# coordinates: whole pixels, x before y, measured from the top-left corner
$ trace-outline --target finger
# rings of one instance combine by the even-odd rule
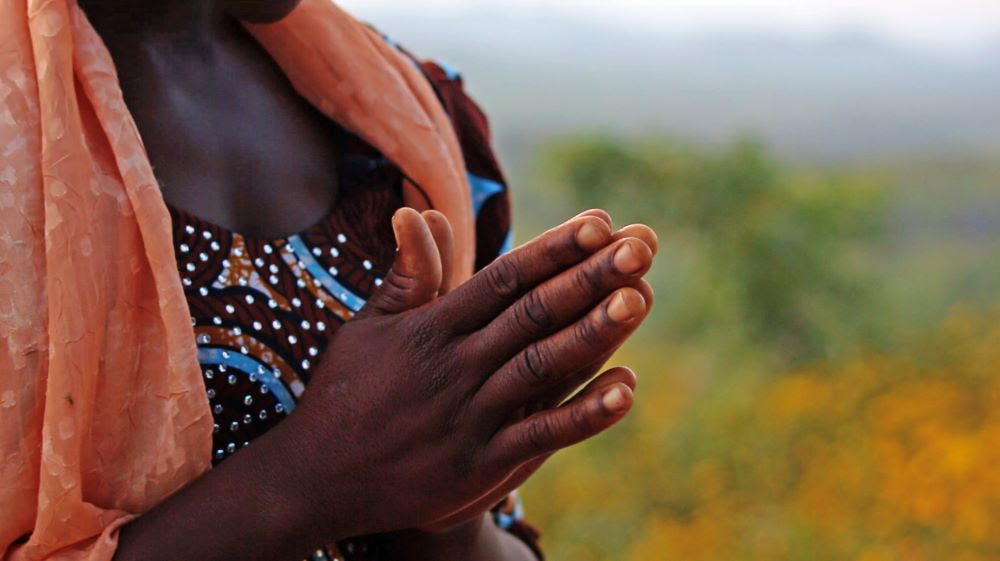
[[[610,229],[613,227],[613,222],[611,217],[609,213],[602,209],[589,209],[582,212],[573,218],[579,218],[587,216],[590,216],[598,218],[606,222]]]
[[[590,381],[621,346],[620,344],[615,346],[591,364],[571,375],[562,383],[556,384],[551,391],[541,400],[527,409],[529,414],[539,410],[556,406],[564,402],[566,398],[572,395],[583,385]],[[652,287],[644,279],[638,279],[631,286],[639,291],[646,303],[647,315],[654,305],[654,297]]]
[[[634,392],[637,385],[637,376],[631,369],[623,366],[618,366],[607,370],[589,382],[585,387],[560,406],[565,407],[577,401],[588,399],[592,396],[599,393],[615,384],[623,384],[627,386]]]
[[[454,245],[452,229],[450,223],[443,213],[436,210],[426,210],[422,215],[429,228],[438,250],[440,258],[442,271],[442,283],[438,294],[444,294],[450,291],[454,254]]]
[[[552,454],[545,454],[539,457],[534,458],[517,467],[513,473],[503,481],[478,499],[459,510],[439,520],[433,522],[425,528],[434,531],[443,531],[474,516],[496,505],[505,497],[523,485],[530,478]],[[637,377],[631,369],[624,367],[617,367],[607,371],[595,379],[563,407],[568,407],[570,403],[592,398],[599,392],[615,384],[625,384],[630,390],[634,391],[637,384]]]
[[[652,251],[654,255],[658,252],[658,237],[653,229],[643,224],[632,224],[622,228],[614,234],[614,239],[617,240],[632,237],[642,240]]]
[[[529,345],[512,358],[481,386],[473,404],[500,418],[508,418],[509,413],[543,397],[555,388],[561,387],[571,375],[592,364],[623,343],[638,326],[648,311],[640,293],[629,286],[618,290],[578,321],[547,338]]]
[[[652,262],[652,252],[640,239],[629,238],[610,245],[582,263],[552,278],[530,291],[479,332],[471,336],[467,343],[475,349],[479,356],[490,357],[498,365],[534,342],[577,320],[613,291],[631,283],[647,272]]]
[[[572,400],[562,407],[539,412],[498,432],[489,445],[488,452],[492,464],[498,466],[520,466],[526,462],[583,441],[605,430],[622,419],[632,406],[634,398],[630,387],[621,381],[586,392],[580,399]]]
[[[359,319],[375,315],[383,315],[399,313],[423,305],[436,297],[442,282],[442,272],[441,261],[435,241],[430,229],[421,214],[410,208],[401,208],[392,216],[392,224],[398,248],[392,267],[380,286],[354,319]]]
[[[459,333],[471,332],[486,324],[530,289],[554,275],[578,263],[596,251],[606,246],[611,240],[610,227],[603,220],[590,216],[575,218],[498,258],[466,282],[444,297],[438,307],[438,312],[449,318],[449,324]]]

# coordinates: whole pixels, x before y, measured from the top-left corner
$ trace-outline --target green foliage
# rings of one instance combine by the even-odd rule
[[[549,558],[574,560],[811,561],[987,560],[1000,558],[1000,453],[1000,310],[987,311],[1000,291],[997,206],[1000,169],[996,165],[907,161],[867,171],[796,169],[773,159],[759,144],[746,140],[712,149],[653,139],[623,141],[605,137],[580,137],[559,142],[543,152],[545,178],[535,190],[519,196],[519,221],[543,225],[582,207],[607,207],[619,221],[644,221],[656,227],[662,241],[658,264],[649,277],[658,292],[654,315],[614,360],[634,367],[640,378],[632,414],[606,434],[557,454],[523,489],[529,518],[540,526]]]
[[[713,151],[657,140],[620,141],[606,137],[584,137],[556,143],[544,154],[549,180],[567,186],[579,206],[598,206],[635,221],[655,226],[668,253],[687,265],[685,280],[668,299],[672,304],[669,334],[716,338],[719,344],[769,350],[784,363],[840,355],[848,350],[879,343],[880,294],[873,277],[866,271],[868,251],[883,233],[887,206],[886,192],[880,183],[864,176],[833,173],[799,173],[781,166],[757,141],[743,140]]]

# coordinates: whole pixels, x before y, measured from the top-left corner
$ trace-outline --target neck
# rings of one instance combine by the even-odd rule
[[[110,48],[116,44],[145,44],[168,43],[175,46],[204,44],[209,41],[223,29],[226,18],[215,2],[208,0],[77,0],[92,24]]]

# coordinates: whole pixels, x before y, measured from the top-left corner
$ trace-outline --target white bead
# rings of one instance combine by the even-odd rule
[[[253,296],[249,294],[245,296],[245,300],[247,303],[252,305],[253,304],[255,300]]]
[[[267,254],[271,254],[273,251],[273,247],[269,244],[265,244],[263,247],[264,252]]]
[[[179,245],[181,252],[186,253],[190,251],[190,247],[185,243],[183,243]]]
[[[204,239],[208,240],[212,239],[212,233],[206,230],[202,232],[202,235]]]
[[[366,259],[366,260],[363,261],[363,267],[367,270],[371,270],[373,265],[372,265],[371,261],[370,261]]]
[[[262,324],[258,321],[254,321],[253,324],[252,323],[254,329],[258,331],[262,329]]]
[[[272,328],[276,330],[280,329],[281,327],[281,325],[279,321],[277,320],[273,320],[272,323]]]
[[[301,305],[301,301],[298,297],[294,297],[292,300],[292,303],[294,307],[300,307]]]
[[[232,314],[235,312],[235,308],[231,304],[227,304],[225,307],[226,312],[230,314]]]
[[[342,244],[347,242],[347,237],[342,233],[341,233],[337,235],[337,241]]]
[[[194,234],[195,232],[195,230],[193,226],[189,225],[188,224],[185,228],[186,233],[190,234]]]
[[[314,357],[318,355],[318,349],[314,347],[309,347],[308,349],[308,353],[309,355]]]
[[[297,342],[297,337],[293,334],[292,334],[288,336],[287,339],[290,344],[296,344]]]

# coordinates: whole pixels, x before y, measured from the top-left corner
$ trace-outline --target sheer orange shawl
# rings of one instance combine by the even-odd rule
[[[119,526],[158,503],[209,468],[212,422],[196,356],[193,332],[172,249],[170,219],[133,120],[124,104],[110,56],[74,0],[0,0],[0,559],[111,559]],[[461,153],[447,118],[433,91],[413,64],[375,34],[327,0],[306,0],[278,24],[246,26],[287,73],[298,92],[316,107],[381,150],[423,189],[408,185],[405,195],[410,206],[439,208],[450,218],[457,236],[456,281],[469,276],[473,261],[473,216]]]

